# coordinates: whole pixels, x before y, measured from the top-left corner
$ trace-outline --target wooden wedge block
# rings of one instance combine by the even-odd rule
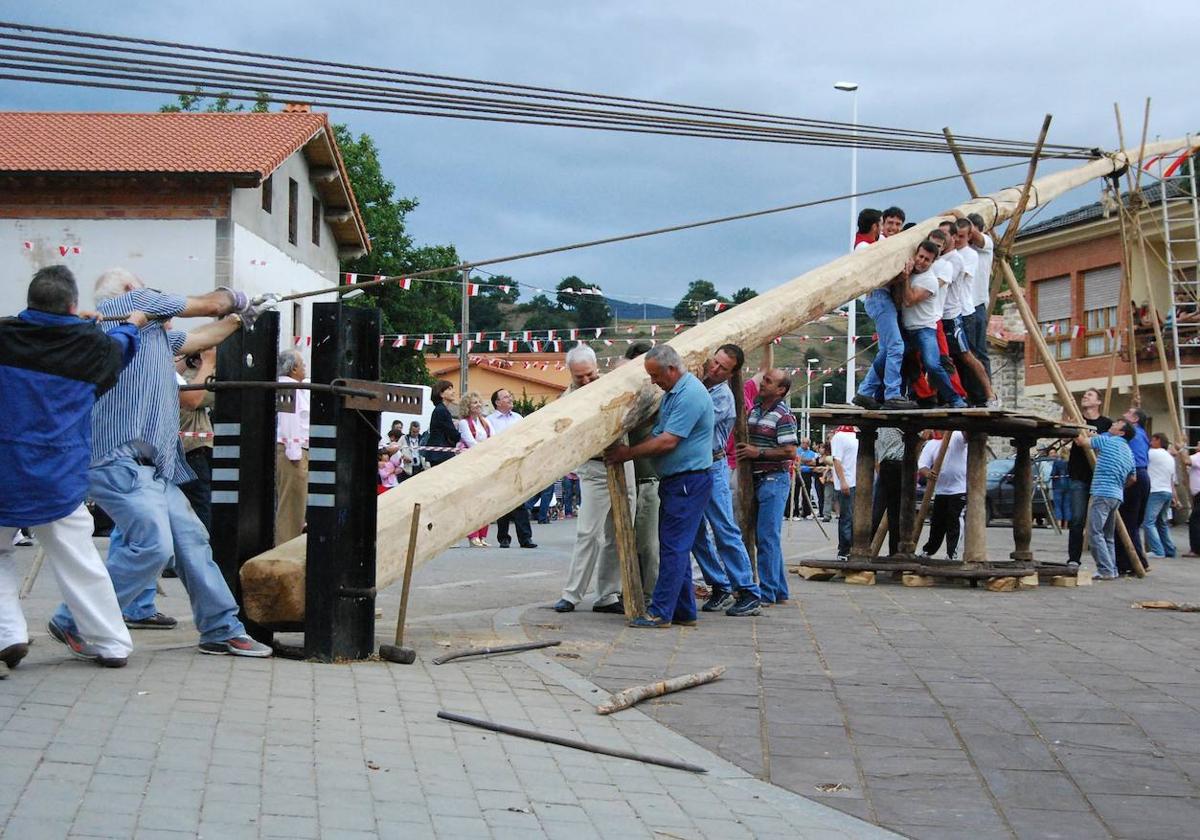
[[[1093,583],[1091,573],[1085,569],[1081,567],[1075,576],[1076,586],[1091,586]]]
[[[1078,575],[1058,575],[1051,578],[1051,585],[1058,587],[1074,587],[1078,585]],[[1088,578],[1088,584],[1092,583]]]
[[[844,575],[846,584],[865,585],[875,585],[876,581],[876,573],[873,571],[860,571],[856,572],[848,572]]]
[[[1034,573],[1018,579],[1018,589],[1022,590],[1035,588],[1040,585],[1038,573],[1034,572]]]
[[[1006,592],[1015,591],[1018,587],[1018,578],[1012,577],[994,577],[986,580],[985,585],[986,589],[993,592]]]
[[[831,580],[837,576],[837,570],[817,567],[801,566],[795,571],[799,576],[805,580],[826,581]]]
[[[932,587],[937,583],[937,579],[932,576],[916,574],[917,573],[904,572],[902,578],[902,585],[908,587]]]

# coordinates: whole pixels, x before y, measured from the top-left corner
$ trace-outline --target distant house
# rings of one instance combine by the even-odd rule
[[[337,285],[339,259],[352,258],[370,250],[367,233],[327,116],[300,108],[274,113],[90,113],[0,112],[0,274],[6,314],[19,310],[29,278],[39,267],[62,262],[74,271],[81,285],[81,305],[91,307],[93,280],[106,269],[119,265],[135,273],[150,287],[183,294],[199,294],[224,284],[253,293],[284,293]],[[311,334],[311,304],[308,300],[281,307],[283,341]]]
[[[499,353],[477,354],[472,353],[468,367],[468,390],[479,393],[484,399],[486,412],[491,410],[489,400],[491,394],[501,388],[507,389],[518,399],[527,397],[535,402],[543,400],[551,402],[563,394],[570,383],[570,374],[563,363],[564,353],[523,353],[505,354]],[[432,379],[447,379],[458,387],[461,368],[458,355],[426,355],[423,360]]]
[[[1167,405],[1151,318],[1158,316],[1163,332],[1170,381],[1181,378],[1185,387],[1172,390],[1177,397],[1200,384],[1200,324],[1179,323],[1178,337],[1171,327],[1179,313],[1196,313],[1196,203],[1189,183],[1171,180],[1154,183],[1142,191],[1147,204],[1135,213],[1148,244],[1145,262],[1137,248],[1127,266],[1123,250],[1119,213],[1098,202],[1028,226],[1018,234],[1014,253],[1024,258],[1029,301],[1046,342],[1063,371],[1076,399],[1086,388],[1106,389],[1111,369],[1113,376],[1113,414],[1129,406],[1135,366],[1144,409],[1153,416],[1162,416],[1160,430],[1168,430]],[[1056,395],[1048,373],[1032,342],[1025,342],[1025,393],[1031,397],[1050,397]],[[1122,277],[1128,275],[1132,305],[1122,308],[1119,301]],[[1131,349],[1127,330],[1132,317],[1135,328],[1135,340]],[[1200,421],[1191,411],[1185,425],[1195,427]],[[1167,184],[1167,207],[1162,204],[1163,182]],[[1168,249],[1175,282],[1168,278]],[[1200,402],[1193,396],[1183,400],[1188,404]]]

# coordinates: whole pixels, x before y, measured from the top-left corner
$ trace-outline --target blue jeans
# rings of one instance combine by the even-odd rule
[[[848,556],[852,545],[853,527],[853,514],[855,491],[854,486],[838,492],[840,510],[838,522],[838,556]]]
[[[1071,518],[1070,523],[1068,546],[1068,563],[1080,564],[1084,540],[1084,532],[1087,526],[1088,508],[1088,502],[1090,494],[1090,482],[1071,478],[1069,484]]]
[[[546,524],[549,522],[549,511],[551,502],[555,488],[553,484],[526,502],[526,509],[529,515],[534,515],[536,510],[536,517],[539,523]]]
[[[784,601],[789,597],[789,592],[781,545],[781,531],[783,512],[790,487],[788,472],[784,471],[755,477],[754,485],[758,508],[756,530],[758,568],[763,600],[772,603]]]
[[[972,352],[981,363],[990,379],[992,373],[990,363],[987,340],[987,332],[989,317],[986,304],[982,303],[977,305],[972,316],[964,316],[964,328]]]
[[[695,621],[697,612],[691,575],[690,548],[694,543],[712,492],[712,477],[709,471],[678,474],[661,478],[659,484],[660,512],[658,534],[660,546],[659,574],[648,611],[650,615],[672,621]]]
[[[709,473],[712,478],[712,496],[703,514],[712,530],[712,540],[702,523],[691,549],[708,586],[730,592],[744,589],[757,597],[762,597],[759,588],[754,581],[750,560],[740,531],[733,514],[733,503],[729,480],[729,466],[723,457],[712,464]],[[716,544],[715,552],[713,546],[714,539]]]
[[[1177,553],[1176,547],[1172,539],[1167,519],[1173,497],[1172,492],[1160,491],[1149,494],[1143,530],[1146,552],[1166,557],[1175,557]]]
[[[178,486],[155,476],[155,467],[140,465],[130,457],[123,457],[89,470],[89,496],[107,512],[114,522],[106,564],[122,611],[127,611],[139,595],[152,588],[163,568],[173,556],[178,577],[190,597],[195,624],[203,642],[215,642],[246,634],[237,616],[238,606],[212,556],[208,533]],[[53,622],[74,632],[74,620],[64,603],[54,614]]]
[[[886,289],[875,289],[866,296],[864,304],[865,311],[875,324],[878,337],[878,347],[873,363],[869,368],[857,392],[878,400],[900,398],[903,384],[901,370],[904,354],[904,341],[900,331],[897,311],[891,296]]]
[[[937,332],[935,328],[919,328],[912,330],[904,330],[905,342],[919,355],[927,377],[931,384],[948,404],[952,408],[966,407],[967,403],[954,391],[949,377],[941,362],[941,355],[937,340]]]
[[[561,482],[562,486],[562,500],[564,515],[568,516],[573,515],[575,507],[575,500],[576,496],[579,491],[579,479],[564,477]]]
[[[1098,572],[1103,577],[1114,577],[1118,574],[1115,559],[1115,529],[1121,500],[1107,497],[1096,496],[1092,498],[1091,512],[1088,529],[1091,548]]]

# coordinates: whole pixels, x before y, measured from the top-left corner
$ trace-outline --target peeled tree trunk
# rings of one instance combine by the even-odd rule
[[[403,575],[412,507],[419,501],[423,518],[414,555],[417,566],[440,553],[466,534],[494,520],[600,451],[655,412],[662,392],[651,384],[640,362],[620,366],[589,385],[565,395],[502,433],[408,480],[378,498],[377,586],[385,587]],[[724,342],[753,349],[816,319],[852,299],[891,281],[920,243],[949,213],[921,221],[909,230],[821,266],[685,331],[670,341],[690,369],[699,373],[706,359]],[[305,596],[305,536],[301,536],[247,561],[240,573],[247,617],[263,625],[303,620]],[[1041,206],[1060,195],[1137,160],[1134,149],[1034,180],[1028,208]],[[991,225],[1009,218],[1020,200],[1020,187],[1014,187],[958,205],[960,213],[978,213]],[[1146,157],[1185,147],[1189,141],[1179,139],[1146,145]]]

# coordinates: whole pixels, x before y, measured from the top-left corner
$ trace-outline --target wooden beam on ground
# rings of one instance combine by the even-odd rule
[[[726,672],[726,667],[722,665],[700,672],[685,675],[625,689],[615,694],[608,700],[596,707],[597,714],[606,715],[628,708],[645,699],[656,697],[704,684],[720,678]]]
[[[607,464],[606,468],[608,489],[610,496],[611,512],[621,571],[624,613],[626,618],[631,620],[644,614],[645,602],[633,515],[629,502],[629,491],[624,464],[617,465]]]
[[[491,521],[602,450],[652,414],[662,396],[639,364],[615,368],[596,381],[558,399],[504,432],[433,468],[408,479],[378,498],[377,587],[387,587],[403,574],[405,548],[413,503],[422,502],[423,520],[415,562],[419,565],[442,552],[483,521]],[[728,342],[756,348],[893,279],[918,245],[945,217],[937,215],[869,248],[849,253],[694,326],[668,342],[682,355],[686,367],[696,372],[719,345]],[[246,616],[262,625],[303,620],[305,573],[305,538],[301,536],[247,561],[241,571]],[[1130,161],[1130,152],[1123,151],[1038,179],[1026,206],[1039,206],[1068,191],[1110,173]],[[1012,216],[1022,196],[1015,186],[956,206],[960,214],[979,213],[989,226]],[[1146,145],[1147,156],[1184,147],[1189,141],[1179,138]],[[1037,334],[1036,322],[1026,328]]]

